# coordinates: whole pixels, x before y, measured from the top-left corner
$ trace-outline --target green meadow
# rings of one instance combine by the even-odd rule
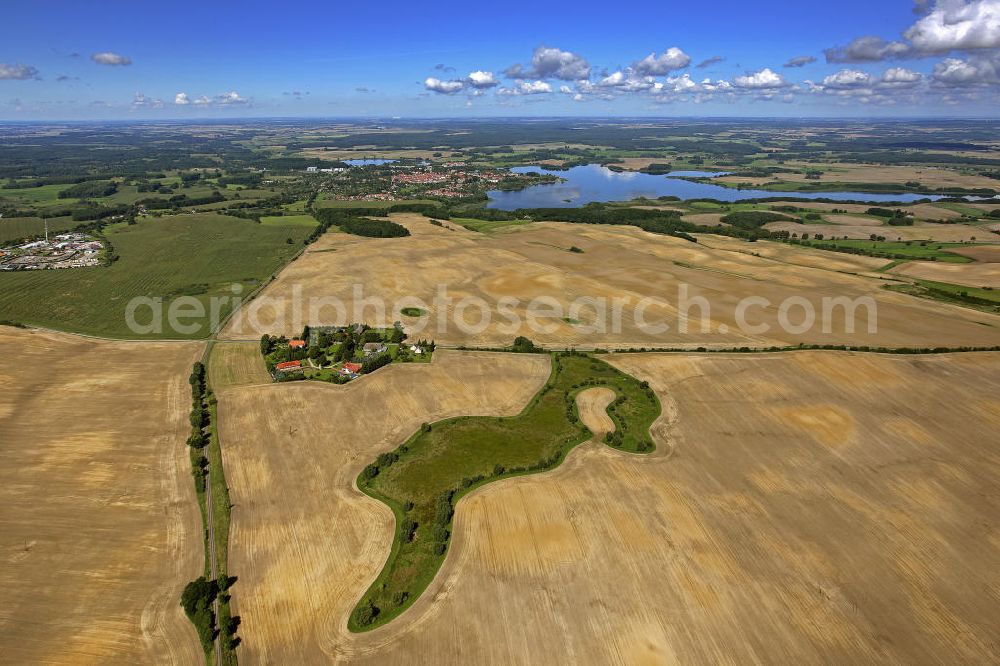
[[[140,296],[163,299],[165,306],[178,296],[192,296],[206,306],[206,316],[187,320],[202,324],[198,331],[188,334],[166,330],[149,338],[199,338],[207,336],[207,305],[211,296],[232,296],[232,284],[241,284],[244,296],[268,278],[298,252],[310,230],[304,226],[269,226],[242,219],[206,213],[140,219],[136,225],[119,224],[106,228],[106,235],[120,258],[110,265],[91,268],[0,273],[0,319],[73,332],[118,338],[138,337],[126,326],[125,311],[130,299]],[[141,310],[138,320],[145,320]]]

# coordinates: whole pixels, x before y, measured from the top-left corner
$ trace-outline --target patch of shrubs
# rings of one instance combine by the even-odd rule
[[[185,613],[196,629],[202,646],[206,653],[212,649],[216,630],[214,613],[212,609],[212,605],[219,591],[217,581],[209,581],[202,576],[187,584],[183,591],[180,604],[184,609]]]

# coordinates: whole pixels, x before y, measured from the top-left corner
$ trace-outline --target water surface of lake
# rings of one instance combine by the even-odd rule
[[[678,177],[715,177],[726,172],[676,171],[666,175],[653,175],[636,172],[617,172],[600,165],[592,164],[561,171],[532,166],[515,167],[510,170],[516,173],[533,172],[560,176],[565,182],[534,185],[520,191],[490,191],[487,207],[503,210],[514,210],[520,208],[577,207],[593,202],[626,201],[642,197],[653,199],[663,196],[676,196],[683,200],[708,198],[731,202],[746,199],[789,197],[808,199],[827,199],[840,201],[889,202],[907,203],[922,199],[938,200],[941,196],[906,193],[902,194],[847,192],[781,192],[753,189],[740,190],[713,184],[689,182]]]

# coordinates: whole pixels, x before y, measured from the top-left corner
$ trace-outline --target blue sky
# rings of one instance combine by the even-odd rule
[[[331,3],[219,2],[24,2],[6,1],[0,31],[0,119],[169,118],[292,116],[468,117],[505,115],[672,116],[996,116],[1000,101],[1000,0],[841,0],[837,2],[719,2],[513,3],[485,6],[446,2]],[[803,66],[787,66],[796,57]]]

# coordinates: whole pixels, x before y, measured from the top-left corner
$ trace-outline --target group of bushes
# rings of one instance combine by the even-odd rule
[[[199,453],[192,453],[192,473],[198,494],[205,492],[205,474],[208,463],[207,458],[199,452],[208,444],[208,437],[205,432],[209,419],[209,413],[207,407],[207,390],[205,378],[205,366],[201,363],[196,361],[189,379],[192,395],[192,407],[189,418],[191,433],[187,440],[187,445]]]
[[[729,348],[713,348],[699,347],[694,349],[684,348],[620,348],[615,350],[616,353],[645,353],[649,352],[664,353],[689,353],[693,352],[702,353],[762,353],[785,352],[809,350],[844,351],[909,355],[1000,351],[1000,346],[986,347],[974,347],[968,346],[952,347],[897,348],[889,347],[857,346],[822,344],[801,344],[794,346],[749,347]]]
[[[866,213],[870,215],[886,219],[887,224],[891,226],[913,226],[912,214],[900,209],[890,209],[875,207],[867,209]]]
[[[174,195],[166,199],[156,198],[148,198],[140,200],[138,203],[150,210],[158,210],[173,209],[211,204],[226,201],[226,197],[219,192],[215,191],[208,195],[200,197],[190,197],[185,194],[180,194]]]
[[[215,638],[218,634],[225,650],[229,651],[236,647],[241,640],[235,635],[241,622],[240,616],[231,616],[229,608],[229,598],[227,591],[236,579],[223,575],[217,580],[207,580],[203,575],[188,583],[183,591],[180,604],[184,609],[186,615],[195,627],[204,651],[208,654],[212,649]],[[217,598],[221,601],[217,630],[213,604]]]
[[[721,221],[734,227],[748,230],[759,228],[770,222],[783,221],[789,221],[789,218],[785,215],[773,212],[763,211],[736,211],[728,214],[722,217]]]
[[[388,352],[367,358],[363,362],[360,370],[360,374],[367,374],[392,363],[392,356]]]
[[[348,233],[359,236],[381,238],[402,237],[410,235],[409,231],[401,225],[390,221],[373,219],[361,216],[357,209],[343,209],[322,208],[313,210],[313,214],[319,225],[306,240],[306,244],[313,242],[333,225]],[[379,210],[372,214],[383,215],[387,214],[387,210]]]
[[[108,196],[115,194],[119,188],[114,181],[99,181],[85,181],[65,189],[59,192],[58,197],[62,199],[73,198],[96,198]]]

